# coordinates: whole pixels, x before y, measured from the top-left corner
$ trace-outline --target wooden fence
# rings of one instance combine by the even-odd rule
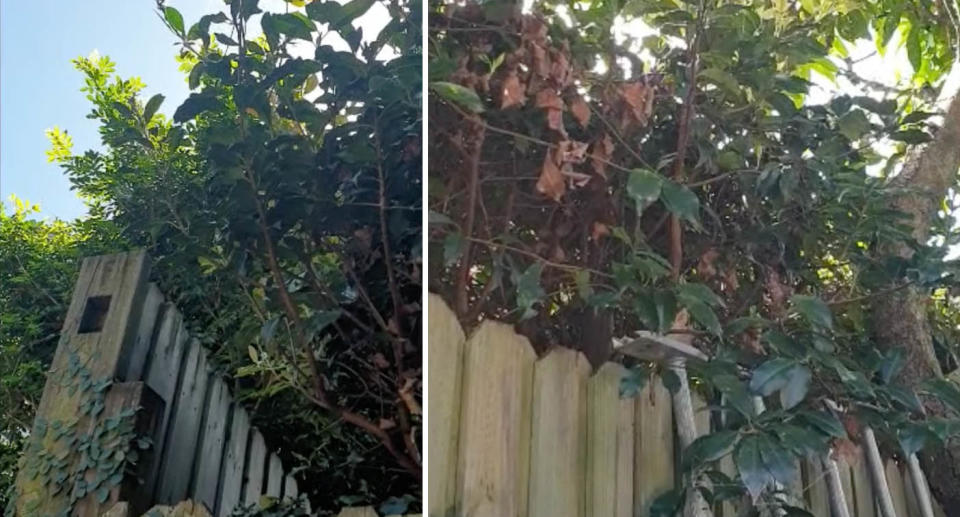
[[[670,394],[658,379],[652,379],[636,397],[620,399],[619,384],[624,371],[621,365],[609,362],[594,373],[581,352],[559,347],[538,359],[527,339],[502,323],[485,321],[467,338],[450,308],[437,295],[429,295],[428,383],[429,497],[427,514],[431,517],[648,517],[652,500],[676,485],[678,451]],[[864,459],[848,464],[840,461],[840,472],[850,517],[878,517]],[[818,517],[831,515],[820,462],[804,461],[796,485],[788,488],[794,503]],[[906,469],[889,459],[885,466],[898,517],[921,517]],[[710,431],[712,417],[702,400],[694,401],[699,434]],[[714,510],[718,517],[736,517],[738,508],[736,503],[725,503]],[[729,455],[719,465],[730,477],[736,474]]]
[[[251,426],[248,412],[234,400],[225,381],[211,370],[206,350],[189,333],[179,312],[149,280],[149,263],[142,252],[86,258],[82,266],[35,423],[35,435],[38,423],[103,421],[130,408],[141,411],[137,432],[150,436],[153,445],[139,461],[136,475],[127,474],[116,487],[103,485],[107,498],[96,493],[103,481],[89,468],[82,483],[87,496],[74,505],[75,514],[95,516],[118,501],[128,502],[135,516],[156,504],[174,504],[189,498],[202,503],[215,516],[227,516],[236,505],[257,503],[261,496],[297,497],[298,486],[275,453],[268,450],[261,432]],[[17,481],[17,515],[56,515],[69,505],[68,494],[76,494],[77,486],[57,487],[48,480],[38,479],[37,471],[21,468]],[[80,360],[88,379],[106,378],[114,381],[105,394],[106,409],[91,416],[81,412],[79,394],[67,390],[60,379]],[[38,443],[40,454],[64,454],[52,438]],[[79,459],[65,459],[69,467],[75,469]]]

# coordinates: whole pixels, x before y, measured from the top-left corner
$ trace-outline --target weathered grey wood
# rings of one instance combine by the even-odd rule
[[[456,490],[457,449],[461,403],[461,387],[465,336],[456,316],[439,296],[430,293],[428,300],[429,322],[429,338],[427,342],[429,356],[428,367],[429,383],[427,417],[429,450],[428,467],[428,484],[429,488],[428,515],[439,517],[452,516]]]
[[[295,499],[298,497],[299,493],[297,482],[292,474],[287,474],[284,479],[283,490],[283,499]]]
[[[875,495],[868,471],[867,459],[865,452],[862,447],[857,447],[857,459],[851,467],[853,494],[856,509],[855,512],[856,517],[875,517]]]
[[[282,491],[283,476],[284,477],[282,464],[280,458],[274,453],[270,453],[269,457],[267,482],[266,495],[276,498],[280,498]]]
[[[635,480],[635,517],[647,517],[650,513],[650,505],[658,496],[674,487],[674,464],[675,460],[672,409],[670,394],[658,376],[652,376],[645,387],[636,398]]]
[[[911,454],[907,459],[908,471],[910,475],[911,484],[913,491],[919,514],[922,517],[934,517],[932,500],[925,476],[920,466],[918,458],[915,454]]]
[[[222,517],[228,516],[241,501],[244,475],[244,463],[250,428],[247,412],[237,403],[233,403],[231,414],[231,422],[221,474],[220,493],[217,505],[217,516]]]
[[[104,425],[110,418],[122,418],[123,412],[133,412],[133,432],[135,436],[144,435],[149,436],[158,423],[163,401],[142,382],[125,382],[115,384],[109,388],[104,397],[104,409],[96,419],[88,422],[87,433],[93,433],[98,425]],[[126,473],[120,483],[110,489],[106,500],[103,504],[97,502],[97,493],[91,489],[90,494],[74,504],[72,515],[76,517],[98,517],[108,508],[120,501],[126,501],[131,511],[138,515],[147,509],[151,503],[149,495],[139,490],[140,486],[138,479],[142,476],[144,465],[139,465],[135,473]],[[84,474],[85,481],[91,486],[95,486],[98,472],[94,469],[89,469]],[[137,444],[131,444],[135,451]],[[145,450],[144,455],[150,455]]]
[[[209,508],[215,511],[221,471],[221,464],[226,438],[226,428],[230,405],[230,394],[227,386],[221,378],[215,376],[210,382],[203,417],[203,421],[198,449],[196,470],[194,476],[195,482],[192,491],[194,500],[202,502]]]
[[[804,476],[805,498],[807,503],[807,507],[813,515],[818,515],[830,516],[829,498],[826,486],[826,473],[823,469],[820,461],[813,459],[804,459],[802,465]]]
[[[457,475],[457,515],[475,517],[526,517],[530,450],[532,385],[534,353],[527,339],[516,334],[510,326],[488,321],[481,324],[466,342]]]
[[[591,510],[591,515],[598,517],[613,517],[616,511],[617,485],[617,463],[618,431],[620,416],[619,385],[624,372],[623,367],[616,363],[605,363],[587,382],[587,438],[586,489],[585,500],[586,508]]]
[[[898,517],[914,517],[908,511],[905,486],[902,474],[898,466],[894,460],[887,459],[885,469],[885,474],[890,491],[895,510]]]
[[[617,469],[615,517],[632,517],[634,501],[634,460],[635,452],[634,448],[635,432],[635,401],[631,398],[619,399],[618,425],[617,430]]]
[[[244,486],[243,490],[244,494],[244,505],[257,504],[263,491],[264,485],[264,478],[267,455],[266,446],[263,437],[257,429],[251,429],[250,441],[246,456],[246,460]]]
[[[121,254],[93,257],[84,260],[75,286],[71,303],[66,313],[58,346],[55,353],[37,412],[36,420],[46,422],[78,420],[82,391],[69,393],[67,386],[69,359],[73,353],[89,372],[91,379],[115,378],[125,355],[132,347],[139,324],[149,273],[149,262],[142,251]],[[50,493],[40,478],[34,479],[21,471],[16,480],[16,503],[18,514],[57,514],[69,505],[64,490],[57,494]],[[110,296],[109,308],[96,321],[99,325],[99,330],[80,333],[81,322],[90,297]],[[52,454],[63,453],[51,435],[44,439],[43,446]]]
[[[646,361],[662,363],[671,358],[678,358],[686,360],[706,360],[707,356],[697,348],[677,337],[662,335],[647,331],[636,331],[634,335],[619,339],[614,339],[614,348],[616,352]]]
[[[532,415],[532,427],[528,516],[533,517],[581,517],[584,511],[585,459],[587,377],[591,368],[583,354],[570,348],[557,347],[535,363]]]
[[[145,477],[143,490],[150,494],[155,494],[161,471],[167,435],[170,429],[176,395],[179,388],[182,366],[188,341],[188,333],[184,327],[181,315],[171,304],[164,304],[161,308],[159,326],[155,335],[155,341],[146,365],[145,382],[164,402],[163,414],[152,439],[156,459]]]
[[[863,438],[866,466],[874,493],[876,495],[877,513],[881,517],[897,517],[889,487],[884,471],[883,461],[881,458],[873,429],[869,426],[864,426],[863,433]]]
[[[123,354],[117,376],[120,381],[138,381],[143,379],[146,360],[150,353],[154,340],[156,327],[164,300],[163,294],[155,284],[149,283],[142,306],[141,315],[137,329],[129,350]]]
[[[677,437],[677,445],[678,451],[681,455],[696,439],[699,435],[686,368],[686,360],[684,356],[673,356],[666,360],[667,368],[675,375],[679,382],[675,392],[671,394],[672,405]],[[684,504],[683,515],[687,517],[707,517],[713,515],[703,495],[699,490],[688,490],[686,494],[686,500]]]
[[[172,426],[166,439],[162,473],[159,482],[157,496],[157,503],[175,503],[186,499],[191,481],[190,473],[194,470],[194,462],[200,430],[209,376],[206,353],[194,339],[188,346],[187,358],[184,364],[182,377],[172,417]]]

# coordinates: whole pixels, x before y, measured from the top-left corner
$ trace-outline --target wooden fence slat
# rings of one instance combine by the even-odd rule
[[[170,304],[164,304],[161,309],[157,331],[155,333],[155,341],[145,364],[144,381],[159,397],[164,403],[163,414],[152,438],[155,460],[144,481],[144,490],[151,494],[155,493],[161,472],[162,461],[167,434],[172,427],[170,423],[173,412],[174,402],[179,386],[183,362],[188,341],[188,334],[183,325],[182,315]]]
[[[118,370],[118,379],[122,381],[140,381],[143,377],[147,358],[150,354],[155,333],[164,299],[163,294],[155,284],[149,283],[141,311],[138,327],[129,351],[123,354],[122,363]]]
[[[733,483],[736,478],[737,472],[732,453],[721,458],[719,465],[719,470],[729,478]],[[738,502],[731,499],[726,499],[719,504],[719,510],[718,515],[724,517],[736,517],[738,514],[737,510]]]
[[[465,337],[457,318],[441,298],[433,293],[428,296],[429,326],[428,352],[429,398],[427,405],[428,434],[429,448],[428,471],[429,497],[427,514],[436,517],[452,517],[455,504],[456,486],[457,451],[461,398],[461,386]]]
[[[623,367],[616,363],[606,363],[587,381],[587,399],[586,486],[585,503],[591,514],[596,517],[614,517],[616,510],[618,460],[617,462],[618,432],[620,415],[619,385],[624,372]]]
[[[901,476],[903,480],[903,487],[906,505],[907,507],[907,514],[911,517],[919,517],[923,515],[921,512],[914,488],[912,476],[909,468],[905,466],[902,470]]]
[[[618,400],[617,453],[617,483],[615,517],[632,517],[634,501],[634,470],[635,410],[636,404],[632,398],[624,398]]]
[[[188,356],[183,368],[182,380],[174,407],[172,426],[166,441],[163,464],[157,499],[157,503],[176,503],[186,498],[191,480],[190,474],[193,470],[198,436],[200,429],[209,375],[207,367],[207,356],[198,341],[193,339],[189,345]]]
[[[908,512],[907,502],[905,490],[904,480],[900,470],[894,460],[890,459],[886,461],[885,469],[885,473],[891,496],[897,516],[904,516],[913,517]]]
[[[805,497],[808,506],[807,507],[812,514],[818,516],[829,516],[830,512],[829,497],[826,486],[826,473],[822,467],[822,463],[817,459],[804,459],[802,463],[805,476],[804,481],[806,490]]]
[[[194,500],[202,502],[215,511],[223,456],[225,442],[226,428],[230,405],[230,394],[226,383],[217,376],[212,379],[203,413],[202,426],[198,451],[197,465],[195,477]]]
[[[874,493],[867,468],[867,461],[865,453],[862,447],[858,447],[856,452],[857,456],[857,460],[852,467],[852,480],[856,510],[856,517],[875,517],[875,502]]]
[[[650,505],[658,496],[674,487],[674,464],[675,460],[672,409],[670,394],[658,376],[651,376],[650,380],[637,397],[636,417],[635,462],[634,480],[635,486],[635,517],[648,517]]]
[[[292,474],[287,474],[284,479],[283,490],[283,499],[296,499],[299,494],[297,482]]]
[[[516,334],[510,326],[488,321],[481,324],[465,344],[465,354],[457,477],[457,514],[473,517],[526,517],[530,446],[530,424],[534,352],[527,339]]]
[[[227,517],[241,501],[244,472],[244,463],[250,427],[247,412],[238,403],[234,402],[232,412],[230,428],[222,470],[219,496],[217,506],[217,516],[222,517]]]
[[[245,470],[244,491],[244,505],[258,504],[263,488],[266,457],[267,452],[265,442],[259,430],[251,428],[250,442],[248,450]]]
[[[530,487],[528,513],[529,517],[581,517],[584,510],[586,414],[587,379],[591,368],[583,354],[570,348],[557,347],[535,363],[533,397],[530,466]]]
[[[283,473],[283,468],[280,458],[274,453],[270,453],[269,459],[268,470],[266,495],[279,499],[282,493]]]
[[[852,482],[852,476],[851,467],[846,459],[841,458],[836,461],[839,472],[845,499],[849,514],[852,517],[857,516],[856,512],[853,487]]]

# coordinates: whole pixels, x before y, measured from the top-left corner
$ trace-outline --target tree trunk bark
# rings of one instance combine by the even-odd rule
[[[905,190],[895,197],[894,206],[908,215],[913,237],[921,244],[928,239],[932,219],[936,214],[949,187],[955,184],[960,161],[960,95],[956,95],[950,102],[941,128],[932,142],[919,153],[908,158],[900,175],[894,179],[894,185]],[[926,309],[928,298],[925,292],[911,286],[877,298],[872,301],[872,332],[881,350],[902,346],[906,353],[905,365],[898,374],[898,381],[908,386],[915,386],[930,378],[944,375],[935,355]],[[941,504],[949,517],[960,517],[960,444],[953,443],[944,448],[920,453],[920,458],[934,496]],[[925,399],[924,404],[929,416],[945,416],[945,408],[937,400]],[[914,254],[907,245],[901,244],[881,251],[908,259]]]

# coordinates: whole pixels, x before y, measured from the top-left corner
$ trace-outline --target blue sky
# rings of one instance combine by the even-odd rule
[[[41,216],[71,219],[87,213],[83,203],[69,188],[69,182],[56,164],[47,163],[45,154],[48,144],[44,132],[55,125],[68,130],[74,141],[74,152],[100,147],[96,123],[85,118],[91,105],[79,90],[83,81],[70,62],[75,57],[88,54],[95,49],[113,59],[121,76],[140,76],[146,85],[145,99],[157,92],[167,96],[161,111],[169,115],[189,93],[175,60],[174,38],[156,16],[154,0],[88,0],[41,5],[35,2],[3,0],[0,4],[0,198],[5,202],[11,194],[41,205]],[[188,26],[204,14],[215,12],[224,5],[221,0],[168,0],[167,4],[179,8]]]

